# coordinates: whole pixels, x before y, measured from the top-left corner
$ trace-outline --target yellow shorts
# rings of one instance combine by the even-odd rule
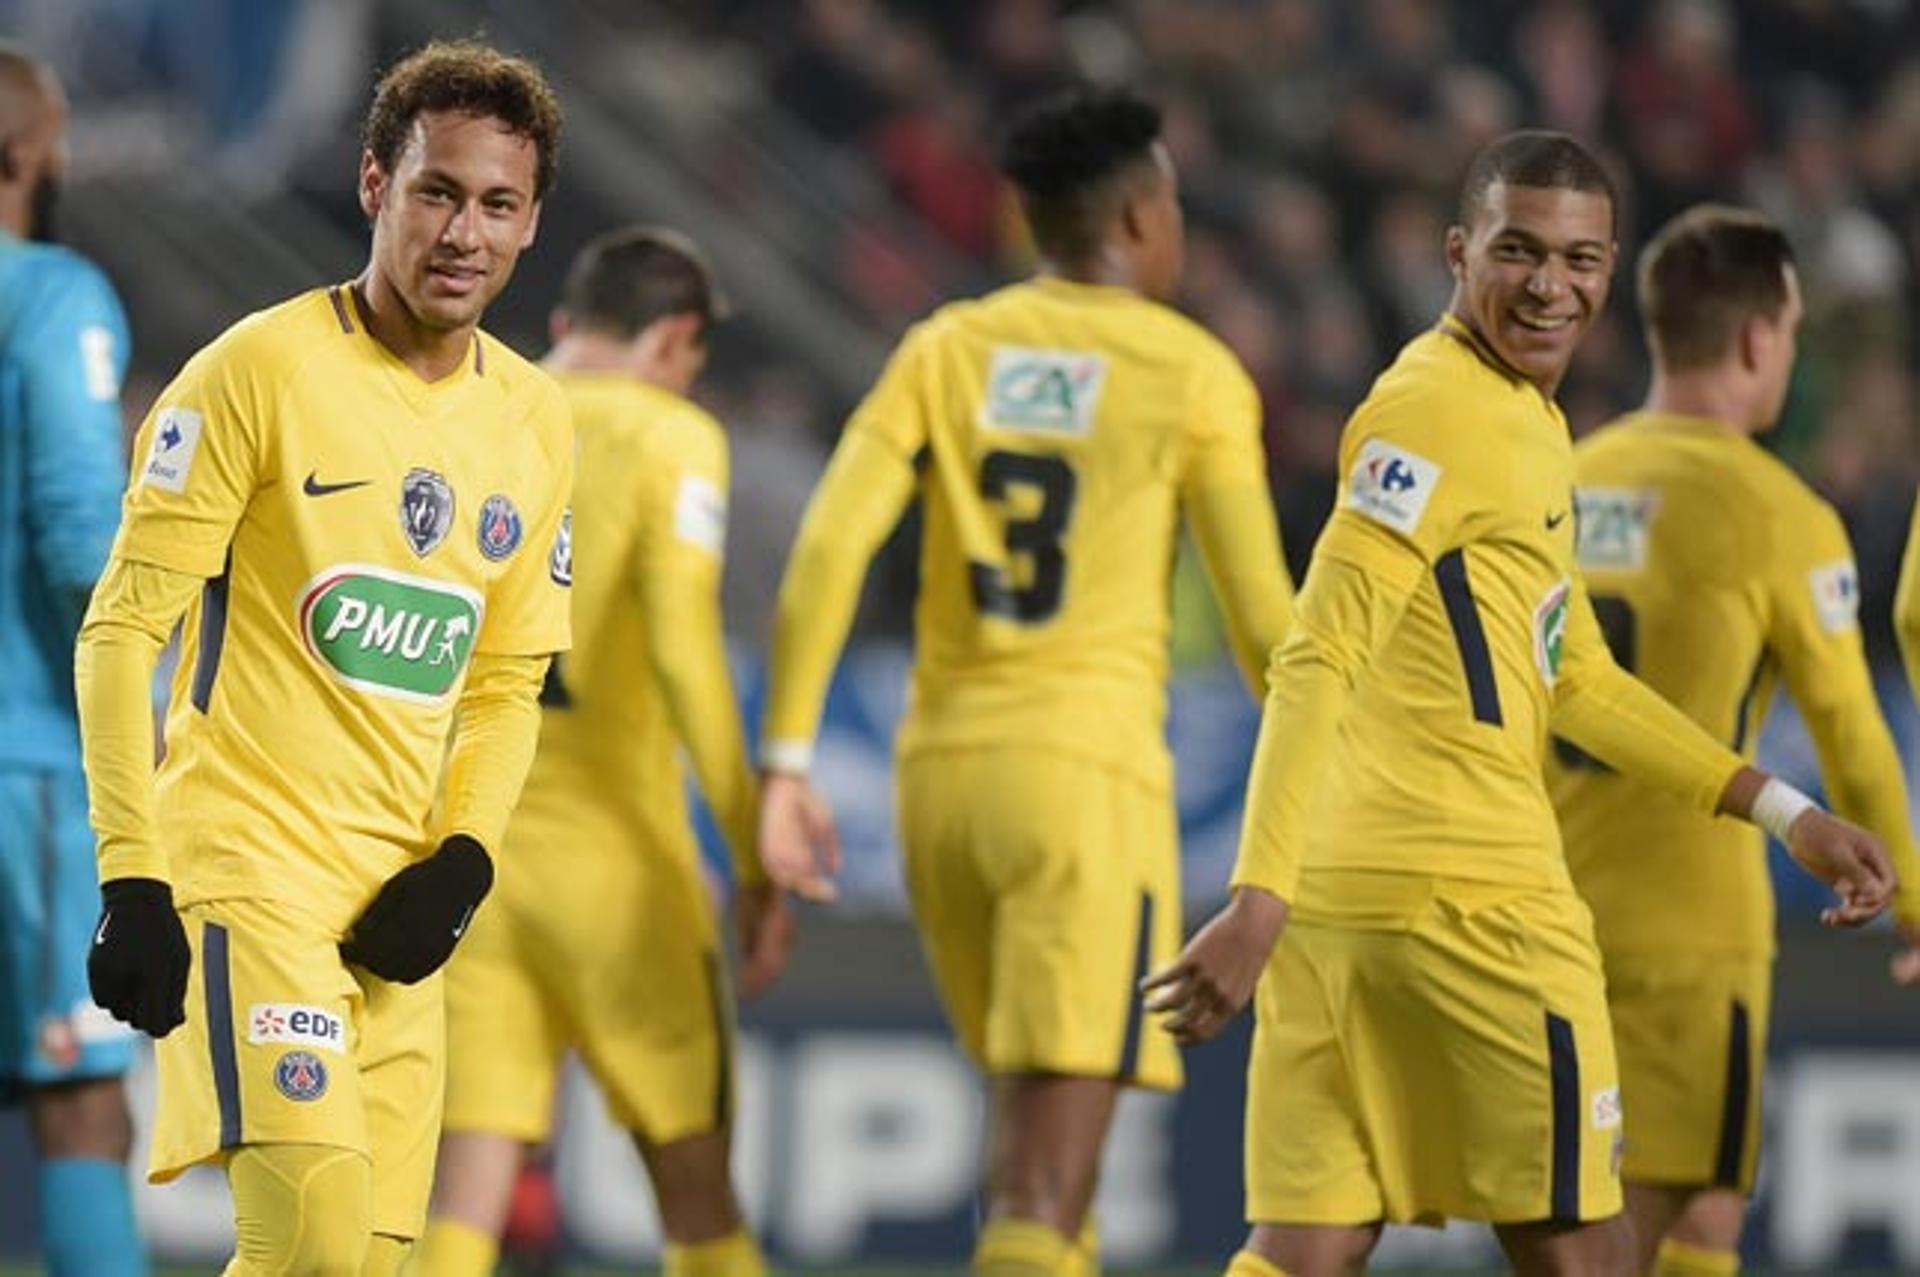
[[[1137,981],[1178,952],[1181,928],[1176,819],[1173,798],[1100,765],[1041,750],[962,749],[915,754],[900,762],[900,821],[909,899],[938,989],[957,1036],[976,1063],[989,1072],[1042,1072],[1111,1078],[1146,1087],[1174,1090],[1182,1080],[1181,1062],[1173,1039],[1145,1017]]]
[[[1619,958],[1607,961],[1608,997],[1619,1057],[1622,1094],[1630,1120],[1622,1171],[1625,1180],[1655,1184],[1726,1187],[1750,1194],[1757,1167],[1761,1128],[1761,1098],[1771,997],[1771,958],[1676,958]]]
[[[731,1123],[733,1014],[712,898],[702,877],[691,831],[644,833],[592,816],[584,803],[571,821],[515,819],[498,864],[496,889],[478,913],[447,971],[449,1065],[446,1128],[500,1133],[531,1142],[548,1136],[559,1069],[568,1050],[577,1050],[601,1087],[615,1120],[656,1146],[725,1128]]]
[[[1621,1103],[1599,958],[1586,905],[1571,893],[1377,873],[1320,871],[1301,895],[1334,904],[1296,912],[1258,986],[1245,1147],[1249,1220],[1270,1223],[1355,1224],[1375,1221],[1435,1223],[1450,1217],[1501,1223],[1596,1220],[1620,1211]]]
[[[337,935],[284,903],[235,899],[193,904],[180,911],[193,953],[184,1024],[156,1044],[158,1099],[148,1176],[159,1183],[245,1144],[298,1143],[345,1148],[371,1159],[374,1232],[417,1238],[424,1223],[440,1129],[444,1039],[442,988],[437,975],[410,987],[391,983],[341,963]]]

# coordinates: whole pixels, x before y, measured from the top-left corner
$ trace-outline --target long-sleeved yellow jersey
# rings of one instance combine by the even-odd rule
[[[755,792],[727,658],[719,599],[727,513],[728,455],[723,428],[701,408],[679,396],[624,376],[562,372],[558,376],[572,406],[579,452],[571,531],[578,569],[573,579],[573,649],[551,666],[545,691],[539,747],[509,839],[549,840],[565,830],[629,829],[641,847],[692,850],[680,753],[683,748],[733,852],[736,874],[757,881]]]
[[[1312,868],[1364,869],[1560,889],[1571,887],[1541,769],[1550,729],[1679,796],[1693,809],[1709,813],[1742,761],[1613,663],[1574,564],[1571,440],[1558,406],[1504,366],[1452,315],[1407,345],[1349,421],[1342,443],[1343,487],[1299,598],[1292,630],[1274,660],[1234,880],[1314,907]]]
[[[1920,700],[1920,500],[1917,499],[1894,603],[1894,627],[1907,672],[1910,692]]]
[[[1879,710],[1856,619],[1859,588],[1852,552],[1837,513],[1784,465],[1750,440],[1713,421],[1646,412],[1631,414],[1586,440],[1575,451],[1578,558],[1614,656],[1718,739],[1750,759],[1776,689],[1784,685],[1807,723],[1835,810],[1885,839],[1906,900],[1914,888],[1914,849],[1900,759]],[[1609,953],[1762,956],[1772,953],[1774,908],[1761,831],[1741,823],[1714,820],[1601,766],[1576,749],[1561,746],[1549,764],[1549,780],[1576,886],[1592,908],[1600,941]]]
[[[1170,581],[1182,517],[1194,537],[1223,608],[1235,652],[1252,681],[1286,626],[1292,599],[1265,477],[1258,398],[1243,368],[1218,340],[1175,312],[1128,290],[1044,277],[943,309],[910,331],[846,429],[806,516],[781,590],[763,751],[770,766],[803,766],[868,561],[916,493],[925,509],[913,682],[900,750],[1017,742],[1086,757],[1163,787],[1172,770],[1164,737]]]
[[[388,877],[453,827],[496,843],[531,752],[539,669],[570,641],[562,530],[574,467],[570,411],[553,379],[483,333],[454,373],[425,383],[367,331],[350,287],[314,290],[242,321],[194,357],[162,393],[139,435],[122,524],[80,640],[77,681],[101,877],[171,877],[178,903],[233,897],[287,901],[342,929]],[[161,767],[153,772],[149,680],[160,643],[185,601],[181,581],[205,582],[186,612]],[[443,828],[434,828],[435,798],[444,781]],[[464,716],[449,758],[456,706]]]

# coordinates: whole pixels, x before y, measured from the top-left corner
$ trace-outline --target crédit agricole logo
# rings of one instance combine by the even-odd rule
[[[298,622],[305,646],[337,680],[355,689],[430,704],[444,698],[459,680],[479,630],[484,604],[479,594],[463,587],[367,565],[343,564],[327,569],[311,580],[300,596]]]

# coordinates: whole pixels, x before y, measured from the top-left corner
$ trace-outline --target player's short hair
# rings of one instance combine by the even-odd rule
[[[1618,196],[1612,177],[1592,152],[1568,133],[1546,130],[1519,130],[1502,135],[1482,148],[1471,161],[1461,189],[1458,213],[1460,226],[1471,227],[1485,205],[1488,190],[1496,184],[1544,189],[1560,189],[1605,195],[1609,203],[1610,221],[1617,222]]]
[[[1095,251],[1125,177],[1150,160],[1163,120],[1158,106],[1125,89],[1097,89],[1082,86],[1044,98],[1018,113],[1003,136],[998,166],[1020,192],[1034,238],[1044,252],[1073,260]]]
[[[1781,227],[1757,212],[1725,205],[1702,204],[1682,212],[1663,226],[1642,250],[1637,266],[1637,285],[1642,313],[1655,357],[1664,368],[1682,371],[1714,365],[1729,352],[1743,324],[1753,318],[1777,319],[1788,302],[1787,269],[1794,261],[1793,247]]]
[[[472,40],[433,41],[399,60],[382,75],[363,125],[362,144],[384,171],[393,172],[417,117],[426,112],[450,112],[497,119],[511,132],[532,141],[536,149],[535,198],[545,197],[556,176],[563,115],[557,98],[540,69],[531,62]]]
[[[586,244],[573,260],[563,286],[561,308],[573,324],[630,341],[658,319],[689,312],[701,317],[701,335],[730,312],[729,302],[720,289],[707,258],[692,239],[676,231],[658,226],[632,226],[604,233]]]

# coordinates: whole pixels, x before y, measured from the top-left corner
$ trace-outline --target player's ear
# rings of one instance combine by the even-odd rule
[[[570,329],[570,322],[564,309],[557,307],[550,312],[549,321],[549,332],[550,344],[558,344],[566,336]]]
[[[1445,237],[1444,253],[1450,271],[1456,281],[1464,279],[1466,264],[1467,232],[1465,227],[1458,225],[1448,227]]]
[[[384,201],[388,185],[388,177],[370,150],[363,149],[360,165],[358,189],[359,201],[364,215],[371,221],[376,219]]]
[[[535,240],[539,223],[542,205],[541,201],[535,200],[532,205],[528,222],[520,243],[520,250],[524,251],[532,246]]]

